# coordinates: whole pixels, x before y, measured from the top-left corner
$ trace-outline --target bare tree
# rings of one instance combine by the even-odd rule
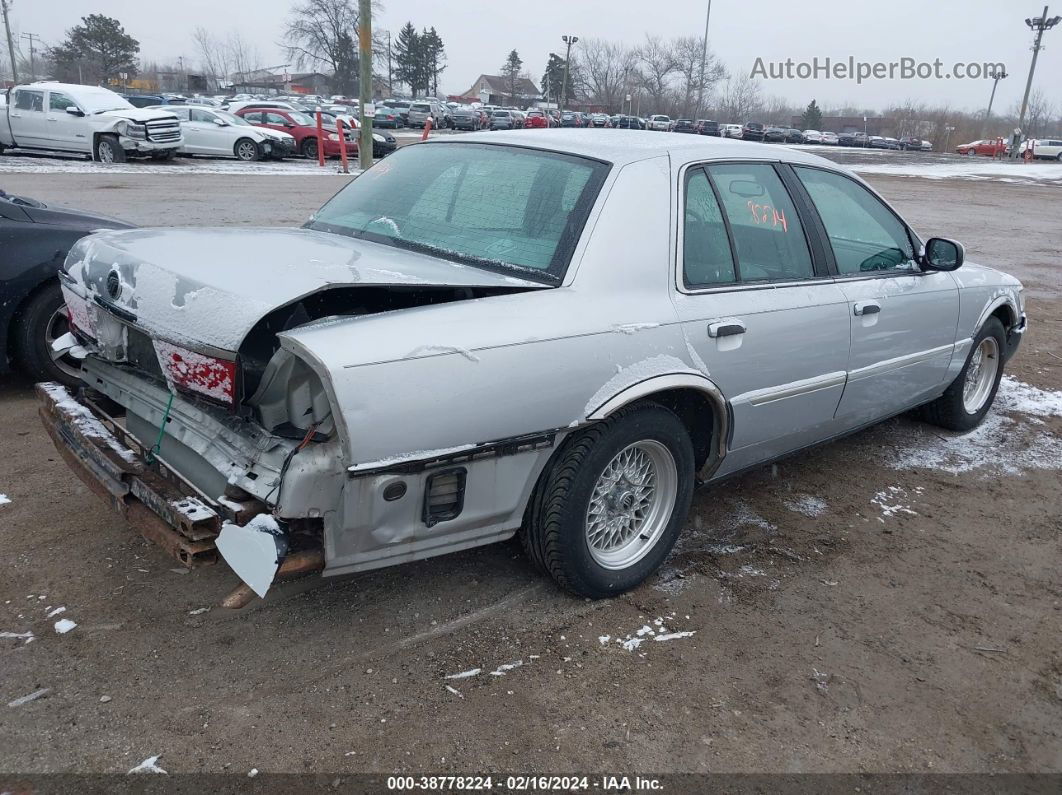
[[[753,80],[745,73],[739,75],[727,77],[721,87],[721,93],[719,105],[721,114],[729,123],[743,123],[754,120],[763,110],[763,102],[759,83]]]
[[[256,47],[245,39],[239,30],[234,30],[229,35],[225,44],[227,51],[227,57],[233,71],[240,74],[248,74],[259,70],[262,66],[260,54]]]
[[[229,48],[216,38],[207,28],[200,26],[193,31],[193,40],[197,49],[201,68],[215,87],[228,82],[233,71],[229,54]]]
[[[671,77],[678,70],[673,46],[659,37],[647,35],[645,41],[636,51],[636,57],[641,84],[653,106],[660,112],[670,105],[673,98],[671,90]]]
[[[726,71],[715,54],[709,51],[705,60],[704,39],[693,36],[678,37],[672,43],[675,71],[680,77],[680,113],[695,118],[700,116],[707,105],[717,83],[726,76]],[[698,97],[702,97],[702,107],[695,107]],[[703,81],[701,66],[704,62]]]
[[[358,30],[360,14],[354,0],[301,0],[291,9],[285,32],[284,46],[291,61],[297,65],[329,70],[333,73],[334,88],[344,93],[352,93],[357,85],[358,75]],[[374,11],[380,6],[374,3]]]
[[[577,69],[574,63],[576,59],[573,54],[573,71],[581,77],[586,91],[596,103],[604,105],[610,112],[622,106],[628,76],[634,66],[634,56],[632,51],[622,45],[600,39],[586,39],[580,41],[580,49]]]

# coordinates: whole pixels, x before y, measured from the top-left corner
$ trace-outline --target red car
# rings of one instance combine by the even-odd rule
[[[1001,139],[989,139],[987,140],[980,140],[958,146],[956,150],[960,155],[981,156],[995,157],[1006,153],[1006,143]]]
[[[524,126],[528,128],[547,128],[551,125],[545,113],[539,110],[530,110],[526,114]]]
[[[316,159],[318,155],[318,145],[316,120],[309,114],[298,111],[273,108],[269,109],[253,108],[240,109],[236,114],[253,125],[286,132],[294,136],[298,152],[309,159]],[[326,157],[340,157],[341,147],[345,145],[348,157],[356,156],[358,151],[357,141],[354,133],[345,133],[345,142],[341,143],[337,131],[325,123],[324,130],[324,153]]]

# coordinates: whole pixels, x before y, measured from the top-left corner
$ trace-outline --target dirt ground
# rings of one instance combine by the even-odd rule
[[[1001,267],[1026,281],[1031,326],[994,413],[978,432],[959,438],[904,417],[698,493],[681,544],[658,577],[625,597],[592,603],[568,597],[533,572],[514,543],[308,586],[304,580],[237,614],[213,607],[237,582],[224,565],[187,573],[113,517],[68,471],[39,424],[28,383],[10,380],[0,388],[0,491],[11,499],[0,512],[0,667],[0,772],[125,772],[152,755],[169,772],[503,772],[1062,772],[1062,417],[1045,408],[1062,401],[1059,189],[982,181],[876,178],[871,181],[922,231],[964,240],[970,259]],[[2,188],[150,224],[296,224],[343,184],[343,177],[5,175]],[[43,688],[45,695],[15,708],[6,704]],[[65,617],[78,625],[61,635],[53,626]],[[695,633],[660,642],[659,634]],[[478,675],[447,679],[479,667]]]

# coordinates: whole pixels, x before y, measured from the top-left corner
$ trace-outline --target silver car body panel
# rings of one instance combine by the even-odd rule
[[[323,518],[328,575],[432,556],[506,538],[518,529],[539,476],[565,437],[639,399],[678,389],[700,396],[712,411],[714,434],[702,477],[716,479],[883,418],[941,394],[961,366],[968,344],[989,313],[1003,309],[1013,327],[1022,316],[1020,284],[1008,275],[969,264],[954,273],[918,273],[689,290],[680,287],[682,174],[691,164],[733,159],[804,163],[847,173],[835,164],[804,152],[719,138],[641,132],[558,130],[474,134],[428,146],[488,143],[554,150],[612,162],[561,284],[554,288],[368,242],[307,230],[140,230],[93,235],[75,246],[68,261],[70,291],[101,295],[107,274],[116,269],[131,292],[119,301],[151,332],[230,352],[260,317],[277,307],[333,284],[450,284],[522,288],[489,297],[313,322],[277,334],[283,352],[301,359],[319,377],[335,415],[335,438],[285,474],[279,516]],[[258,429],[220,451],[235,426],[178,396],[174,404],[177,426],[166,428],[211,465],[228,457],[226,477],[270,504],[290,442]],[[166,393],[126,384],[90,355],[86,378],[142,417],[142,432],[157,427]],[[455,467],[466,470],[467,487],[461,515],[430,526],[422,518],[425,487],[432,473]],[[747,327],[742,335],[711,337],[709,326],[737,319]],[[869,318],[854,314],[855,304],[877,300],[883,310]],[[388,502],[384,488],[401,479],[407,496]]]

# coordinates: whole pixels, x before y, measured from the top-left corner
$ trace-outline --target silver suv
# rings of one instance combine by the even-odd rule
[[[411,127],[424,127],[429,117],[432,121],[432,127],[438,127],[440,120],[432,103],[424,102],[414,102],[410,104],[408,114],[408,125]]]

